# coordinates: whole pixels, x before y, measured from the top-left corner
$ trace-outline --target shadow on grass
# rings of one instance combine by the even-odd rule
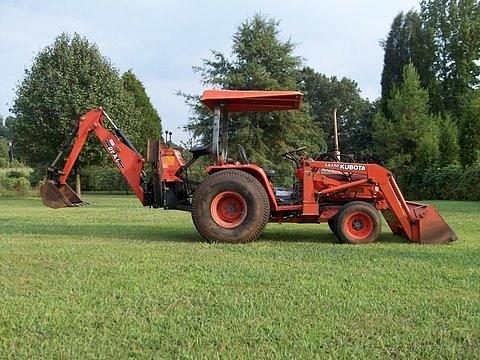
[[[287,242],[299,243],[303,242],[333,244],[338,243],[337,239],[331,232],[321,228],[318,225],[313,228],[310,226],[301,225],[289,226],[288,229],[284,229],[282,225],[275,224],[271,224],[262,234],[257,241]]]
[[[34,235],[40,239],[44,236],[60,236],[66,238],[78,239],[87,238],[120,239],[124,240],[178,242],[201,242],[205,241],[192,225],[179,224],[177,227],[173,224],[168,226],[156,225],[128,224],[90,224],[86,225],[78,224],[50,224],[26,224],[23,226],[1,227],[2,234],[21,234]],[[334,235],[328,230],[318,225],[314,226],[297,225],[292,227],[285,228],[276,224],[270,224],[257,241],[288,242],[303,242],[333,244],[338,242]]]
[[[410,243],[410,240],[401,236],[393,234],[394,233],[382,233],[377,241],[384,243]]]
[[[34,235],[41,239],[44,236],[61,236],[65,238],[94,238],[151,241],[195,242],[201,241],[201,237],[194,228],[179,226],[178,228],[172,227],[163,227],[158,225],[114,224],[97,224],[79,225],[75,224],[63,225],[30,224],[23,227],[2,228],[2,234],[23,234]]]

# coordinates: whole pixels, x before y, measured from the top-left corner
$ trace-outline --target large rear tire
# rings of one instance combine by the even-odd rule
[[[261,234],[268,222],[270,214],[270,204],[265,190],[258,180],[248,173],[237,170],[223,170],[211,175],[197,188],[192,201],[192,220],[199,233],[207,240],[211,242],[244,243],[256,240]]]
[[[362,244],[374,242],[378,237],[381,231],[381,220],[378,210],[370,204],[360,201],[355,201],[345,204],[336,215],[334,225],[336,231],[335,232],[340,241],[352,244]]]

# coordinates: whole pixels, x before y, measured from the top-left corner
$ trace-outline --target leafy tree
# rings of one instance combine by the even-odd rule
[[[436,79],[434,67],[435,57],[435,48],[432,28],[424,27],[422,19],[418,13],[412,10],[405,14],[401,12],[394,18],[387,38],[382,44],[384,51],[384,64],[381,81],[382,89],[382,107],[385,113],[388,107],[386,103],[393,88],[399,86],[403,80],[403,70],[406,64],[412,63],[417,70],[422,87],[427,88],[429,92],[430,104],[432,109],[437,109],[441,107],[439,97],[438,83]]]
[[[28,164],[35,167],[45,167],[55,156],[58,148],[65,138],[70,129],[72,120],[76,120],[79,114],[100,105],[104,107],[109,114],[131,136],[133,143],[138,143],[140,135],[137,131],[142,125],[137,123],[139,117],[133,100],[125,90],[118,73],[109,60],[101,55],[97,46],[78,34],[72,36],[62,33],[55,41],[37,54],[30,69],[25,70],[25,76],[17,89],[12,111],[17,116],[13,126],[17,155]],[[95,140],[89,141],[77,162],[77,170],[83,164],[92,164],[101,162],[106,157],[104,152]],[[79,176],[77,176],[77,190],[79,190]]]
[[[301,79],[305,96],[305,101],[310,105],[310,113],[313,117],[315,122],[323,129],[324,128],[329,150],[333,150],[334,146],[334,142],[332,110],[337,108],[337,120],[341,151],[347,154],[353,154],[357,160],[362,159],[367,160],[370,156],[368,153],[371,148],[372,106],[369,101],[362,98],[360,94],[360,90],[356,82],[347,78],[339,79],[315,72],[312,68],[306,67],[301,70]]]
[[[6,132],[7,130],[4,124],[4,120],[2,116],[0,114],[0,138],[3,137],[5,138],[6,136]]]
[[[160,138],[162,130],[161,119],[151,102],[141,81],[135,75],[132,70],[129,70],[122,75],[123,85],[126,91],[132,96],[137,113],[139,117],[136,121],[137,124],[141,124],[141,128],[137,129],[138,132],[141,139],[141,146],[140,148],[145,149],[148,139],[156,139]]]
[[[405,172],[408,168],[413,166],[426,167],[437,161],[439,156],[438,143],[438,127],[437,120],[429,114],[428,103],[428,92],[422,88],[413,64],[405,65],[403,76],[403,82],[398,88],[394,88],[387,103],[389,118],[379,111],[374,118],[374,139],[377,153],[389,168],[400,173]]]
[[[240,25],[233,37],[232,55],[229,57],[217,51],[212,51],[213,58],[204,60],[202,65],[193,69],[200,74],[203,85],[228,89],[271,90],[300,90],[301,86],[298,75],[303,60],[294,54],[294,45],[290,40],[282,41],[279,37],[279,21],[258,14]],[[229,129],[231,147],[240,143],[247,149],[249,157],[254,161],[279,172],[279,180],[284,181],[291,176],[290,163],[280,162],[275,150],[280,142],[287,146],[307,146],[314,154],[325,148],[324,134],[321,127],[315,124],[308,112],[308,105],[305,105],[303,111],[291,112],[233,114]],[[205,143],[211,142],[212,117],[198,102],[196,98],[187,96],[186,101],[192,106],[193,114],[186,128],[198,139]]]
[[[461,123],[460,132],[460,145],[461,143],[460,159],[462,166],[468,166],[480,163],[480,90],[476,90],[471,92],[464,106],[464,111]]]
[[[408,51],[404,37],[404,15],[401,11],[393,20],[387,39],[383,42],[384,54],[384,64],[381,81],[382,91],[382,99],[387,99],[394,86],[400,84],[402,81],[402,71],[405,64],[410,62]]]
[[[439,164],[442,167],[458,163],[459,152],[458,139],[458,131],[456,123],[452,120],[450,116],[445,116],[442,120],[440,124],[439,147],[439,151],[440,155]]]
[[[0,159],[7,159],[9,158],[8,153],[8,141],[4,138],[0,138]]]
[[[13,135],[12,132],[13,124],[15,120],[15,118],[11,116],[7,116],[2,123],[1,119],[0,122],[0,138],[2,137],[6,139],[12,139]]]
[[[443,107],[451,112],[457,117],[461,117],[464,99],[471,89],[478,87],[480,80],[480,66],[479,62],[480,56],[480,2],[475,0],[422,0],[421,5],[422,18],[426,25],[433,33],[436,57],[435,56],[434,68],[441,85],[441,94],[443,102]]]

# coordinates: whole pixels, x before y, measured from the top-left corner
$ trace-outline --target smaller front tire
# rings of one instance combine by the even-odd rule
[[[336,236],[337,236],[336,231],[335,225],[336,221],[336,216],[334,216],[329,219],[328,220],[328,225],[332,233]]]
[[[353,244],[364,244],[374,242],[378,237],[381,231],[381,221],[379,213],[377,209],[371,205],[367,203],[359,201],[354,201],[343,206],[337,214],[335,218],[334,227],[336,231],[334,232],[342,242]]]

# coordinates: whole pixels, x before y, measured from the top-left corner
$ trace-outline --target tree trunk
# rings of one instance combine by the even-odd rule
[[[75,170],[75,191],[78,197],[81,197],[81,182],[80,171],[79,167],[76,167]]]

